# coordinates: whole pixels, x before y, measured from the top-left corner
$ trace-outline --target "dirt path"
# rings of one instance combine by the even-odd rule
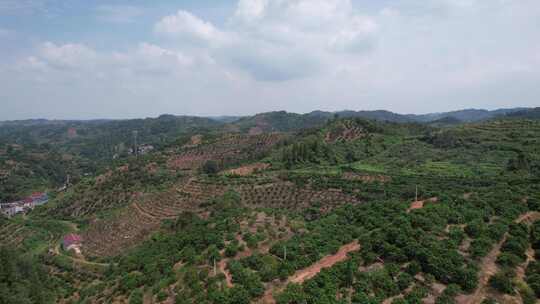
[[[516,276],[519,281],[524,281],[526,269],[531,262],[535,260],[534,255],[535,257],[535,252],[533,248],[529,246],[526,252],[526,261],[517,267],[516,272]]]
[[[228,262],[232,260],[237,260],[251,256],[253,254],[253,250],[249,248],[245,242],[240,235],[236,235],[236,239],[240,245],[244,246],[245,249],[242,251],[237,253],[234,257],[230,258],[224,258],[219,261],[217,265],[220,272],[224,273],[226,280],[226,286],[231,289],[234,285],[232,280],[232,276],[230,272],[227,268]],[[224,249],[220,253],[222,256],[224,253]]]
[[[402,298],[404,298],[404,296],[408,294],[414,289],[415,285],[413,282],[409,287],[408,287],[401,293],[395,296],[393,296],[384,300],[381,304],[391,304],[394,300]]]
[[[489,278],[497,272],[498,268],[496,261],[500,253],[501,248],[508,236],[507,232],[503,237],[481,261],[480,266],[479,284],[475,292],[469,295],[460,295],[456,297],[456,304],[478,304],[482,302],[487,293]],[[514,221],[520,223],[524,222],[531,223],[540,219],[540,212],[527,212]]]
[[[226,281],[226,285],[228,288],[232,288],[233,287],[232,276],[230,272],[226,269],[227,265],[227,261],[226,259],[222,259],[218,264],[218,268],[225,276]]]
[[[270,283],[259,303],[270,304],[276,303],[273,294],[282,290],[290,283],[296,283],[300,284],[314,277],[324,268],[328,268],[339,262],[346,260],[348,257],[348,253],[359,250],[361,248],[357,240],[341,247],[336,254],[326,256],[314,264],[306,268],[297,271],[282,284],[278,287],[277,285]]]
[[[461,304],[474,304],[482,302],[488,286],[488,282],[490,277],[495,274],[499,267],[496,264],[496,260],[500,252],[501,247],[507,238],[507,234],[505,234],[502,239],[492,249],[481,261],[480,266],[480,270],[479,281],[478,286],[474,293],[467,295],[459,295],[456,299],[456,303]]]
[[[527,222],[525,223],[530,224],[538,220],[540,220],[540,212],[536,211],[530,211],[520,216],[516,221],[518,223]]]
[[[75,263],[76,263],[95,266],[106,267],[110,265],[109,263],[100,263],[88,261],[82,258],[78,258],[74,257],[64,254],[60,251],[60,244],[58,244],[53,248],[52,252],[56,255],[61,256],[63,256],[69,259]]]
[[[350,252],[356,251],[360,249],[360,246],[357,241],[356,241],[341,247],[336,254],[324,257],[316,263],[312,265],[307,268],[297,271],[294,275],[287,280],[287,283],[302,283],[307,280],[312,278],[318,274],[323,268],[328,268],[341,261],[347,259],[347,254]]]

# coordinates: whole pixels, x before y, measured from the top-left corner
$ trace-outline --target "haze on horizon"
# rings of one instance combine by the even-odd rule
[[[277,110],[303,113],[315,110],[367,110],[384,109],[400,113],[440,112],[468,108],[487,109],[540,106],[540,1],[533,0],[222,0],[145,1],[141,0],[92,1],[74,0],[0,0],[0,120],[37,118],[76,119],[149,117],[164,114],[213,116],[226,115],[245,115]]]

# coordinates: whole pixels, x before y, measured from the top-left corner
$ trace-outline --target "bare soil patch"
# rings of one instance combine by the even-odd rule
[[[226,281],[226,285],[228,288],[232,288],[233,287],[232,276],[230,272],[228,271],[227,266],[227,259],[222,259],[218,264],[218,268],[220,272],[222,272],[225,276]]]
[[[189,142],[182,146],[184,148],[191,148],[199,146],[202,142],[203,136],[199,134],[191,136],[191,137]]]
[[[422,209],[425,205],[425,204],[429,202],[434,203],[438,202],[438,198],[437,197],[433,197],[425,200],[421,200],[412,202],[408,210],[408,212],[413,211],[411,210]]]
[[[247,176],[257,172],[260,171],[264,170],[270,167],[270,164],[264,163],[255,163],[253,164],[252,164],[228,170],[224,172],[225,174],[241,176]]]
[[[347,254],[350,252],[356,251],[360,249],[360,246],[356,240],[355,242],[342,246],[338,251],[338,252],[332,255],[326,256],[314,264],[307,268],[297,271],[293,276],[288,279],[288,282],[295,283],[302,283],[307,280],[312,278],[320,272],[323,268],[327,268],[332,266],[337,263],[343,261],[347,259]]]
[[[477,288],[474,293],[467,295],[460,295],[456,297],[456,304],[479,304],[485,299],[487,294],[489,294],[489,287],[488,282],[490,277],[498,271],[498,266],[496,263],[497,257],[499,256],[501,248],[508,236],[507,232],[503,237],[481,261],[480,266],[479,283]],[[521,222],[531,223],[539,219],[540,219],[540,212],[527,212],[514,221],[517,223],[523,223]],[[513,300],[508,297],[503,296],[504,300],[504,303],[513,303]]]
[[[266,304],[271,304],[276,303],[273,295],[274,293],[283,289],[290,283],[296,283],[300,284],[314,277],[324,268],[328,268],[339,262],[346,260],[348,257],[348,253],[360,250],[360,245],[357,240],[341,247],[335,254],[326,256],[314,264],[306,268],[297,271],[290,277],[286,281],[280,288],[273,284],[269,284],[260,302]]]
[[[370,182],[378,182],[383,183],[391,181],[391,177],[386,175],[376,175],[360,174],[352,172],[344,172],[342,176],[343,179],[357,181],[361,181],[369,183]]]
[[[435,303],[437,298],[443,293],[446,288],[446,285],[436,282],[434,282],[431,286],[431,291],[429,295],[421,301],[423,302],[421,303],[428,304],[433,304]]]
[[[521,265],[517,267],[516,272],[516,276],[518,280],[523,281],[524,281],[526,268],[531,262],[535,260],[535,252],[534,250],[530,245],[526,252],[526,261]]]

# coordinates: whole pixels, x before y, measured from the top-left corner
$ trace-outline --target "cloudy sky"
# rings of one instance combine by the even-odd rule
[[[235,115],[277,110],[304,112],[315,110],[363,110],[386,109],[401,113],[423,113],[468,108],[495,108],[521,106],[540,106],[540,0],[180,0],[172,1],[114,0],[0,0],[0,120],[32,118],[71,118],[75,119],[149,117],[165,113],[193,115]]]

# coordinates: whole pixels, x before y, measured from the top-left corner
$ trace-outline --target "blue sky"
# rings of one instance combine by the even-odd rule
[[[75,41],[90,44],[98,48],[103,49],[128,46],[145,39],[152,39],[152,25],[162,17],[181,9],[189,10],[217,23],[223,22],[234,9],[234,1],[212,1],[206,0],[190,1],[151,1],[133,0],[129,1],[77,0],[64,1],[52,0],[0,0],[0,11],[1,15],[0,28],[16,31],[20,44],[15,46],[20,48],[29,47],[34,42],[45,40],[51,41],[68,42]]]
[[[467,108],[489,108],[540,105],[540,2],[535,0],[232,0],[164,1],[0,0],[0,120],[32,118],[122,118],[156,116],[163,113],[198,115],[226,115],[249,114],[274,110],[301,112],[350,109],[357,110],[386,109],[402,113],[420,113]]]

